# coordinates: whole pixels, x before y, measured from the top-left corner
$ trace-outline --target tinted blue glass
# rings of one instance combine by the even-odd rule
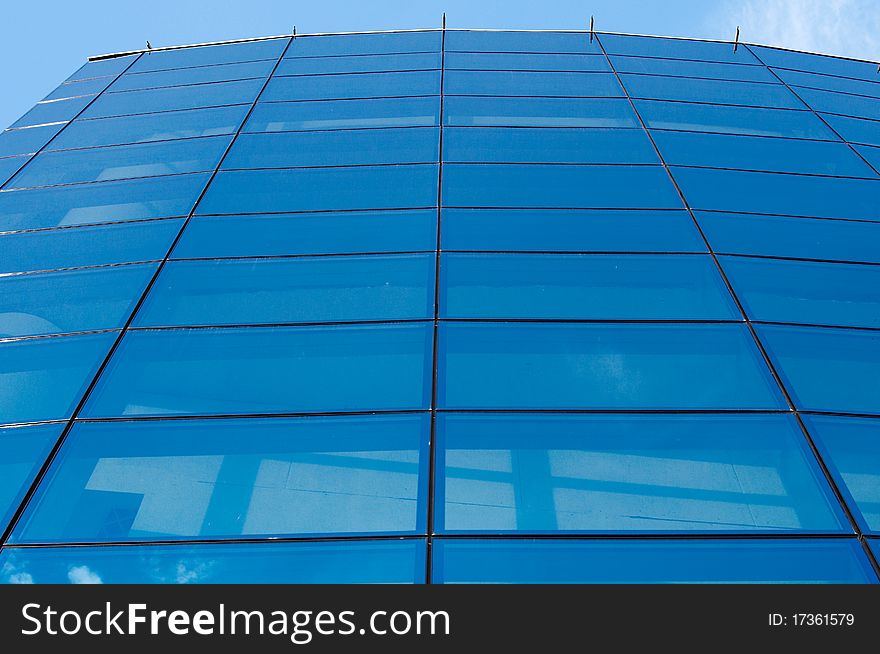
[[[616,129],[565,129],[513,128],[450,128],[444,130],[444,161],[465,162],[500,162],[601,163],[660,163],[644,130]]]
[[[81,110],[93,100],[96,96],[83,96],[74,98],[41,102],[37,104],[13,124],[10,128],[16,128],[53,123],[71,120],[79,114]]]
[[[440,71],[417,71],[415,72],[397,72],[281,77],[275,77],[270,81],[261,97],[263,101],[325,100],[333,99],[416,96],[438,94],[440,89]]]
[[[623,92],[615,76],[610,73],[540,72],[534,71],[481,71],[447,70],[444,77],[444,93],[452,95],[471,95],[575,97],[615,97],[622,96]]]
[[[90,417],[130,415],[186,415],[421,409],[429,405],[432,331],[428,325],[390,325],[386,326],[296,327],[128,332],[83,410]]]
[[[786,83],[795,86],[821,89],[846,93],[850,93],[880,98],[880,84],[875,81],[868,81],[842,77],[819,74],[806,73],[798,71],[779,69],[774,72]]]
[[[342,254],[364,252],[394,252],[432,250],[436,247],[437,210],[401,211],[270,215],[199,217],[191,221],[174,251],[174,257],[265,256],[295,254]]]
[[[747,329],[738,325],[681,325],[490,323],[453,323],[440,326],[439,406],[446,408],[591,409],[775,409],[784,406]]]
[[[437,540],[433,542],[434,554],[433,582],[439,583],[877,583],[877,579],[858,541],[853,540],[625,540],[554,541],[542,540]]]
[[[45,100],[52,100],[76,97],[86,95],[93,95],[102,92],[115,78],[114,77],[103,77],[71,82],[66,82],[62,84],[43,99]]]
[[[28,154],[38,151],[64,126],[60,125],[49,125],[49,126],[26,128],[27,129],[5,130],[0,133],[0,156],[9,156],[23,154]]]
[[[438,417],[438,459],[435,501],[442,509],[436,512],[439,532],[509,532],[532,533],[577,532],[740,532],[763,531],[852,532],[796,422],[788,416],[553,415],[525,414],[477,415],[445,414]]]
[[[838,140],[834,133],[811,112],[748,107],[729,106],[646,100],[636,100],[635,105],[648,127],[658,129],[670,129],[692,131],[707,131],[724,133],[832,140]]]
[[[778,49],[762,46],[749,46],[763,62],[770,66],[775,66],[816,72],[837,75],[868,79],[876,79],[877,65],[872,63],[814,54]]]
[[[39,153],[9,184],[7,188],[16,188],[166,175],[214,170],[232,138],[227,136],[215,137],[90,149]]]
[[[633,73],[730,80],[735,81],[767,82],[778,83],[778,81],[769,70],[762,66],[721,63],[658,58],[654,57],[614,56],[610,57],[616,71],[620,73]]]
[[[698,221],[716,252],[742,254],[839,260],[846,261],[880,263],[880,252],[876,247],[880,234],[880,226],[874,223],[821,219],[795,218],[765,215],[756,216],[708,212],[697,212]]]
[[[653,137],[665,161],[672,165],[687,165],[767,171],[867,177],[875,173],[844,143],[744,136],[655,131]]]
[[[0,277],[0,337],[9,337],[110,329],[122,327],[156,268],[155,264],[125,266]]]
[[[151,179],[68,186],[45,189],[8,191],[0,193],[0,230],[6,231],[164,217],[182,216],[188,213],[209,176],[205,174],[194,174]]]
[[[799,96],[811,107],[816,111],[841,114],[851,116],[880,120],[880,109],[876,98],[799,87],[795,89]]]
[[[875,265],[787,261],[741,257],[722,257],[722,265],[750,318],[769,321],[861,327],[880,327],[880,266]]]
[[[523,98],[448,96],[444,98],[444,125],[460,126],[601,127],[638,127],[639,123],[627,99],[618,98]]]
[[[880,148],[860,145],[857,145],[853,148],[876,170],[880,165]]]
[[[82,114],[82,118],[93,118],[197,108],[236,104],[252,103],[264,83],[263,79],[257,79],[156,89],[104,94]]]
[[[430,163],[438,160],[439,142],[438,128],[402,128],[398,129],[378,129],[294,132],[275,134],[244,134],[238,138],[223,164],[224,169],[312,166],[335,166],[394,163]]]
[[[228,583],[421,583],[424,579],[426,553],[424,540],[384,540],[378,541],[314,542],[293,542],[133,547],[113,546],[65,548],[7,549],[0,552],[0,583],[161,583],[165,584]]]
[[[134,56],[116,57],[88,62],[84,64],[66,80],[67,82],[105,76],[109,76],[116,75],[124,71],[139,55],[133,55]]]
[[[313,56],[383,54],[417,52],[435,52],[441,49],[441,33],[437,31],[427,31],[423,32],[409,32],[315,36],[299,37],[294,39],[284,58],[306,57]]]
[[[9,424],[24,422],[69,418],[100,364],[116,338],[116,332],[56,338],[29,339],[0,342],[0,412],[0,422]]]
[[[633,55],[655,57],[665,57],[708,61],[753,64],[760,63],[746,48],[733,49],[732,44],[681,39],[609,34],[602,34],[598,37],[607,52],[611,54]]]
[[[674,167],[672,171],[691,207],[698,209],[705,209],[832,218],[844,218],[880,221],[880,180],[839,178]]]
[[[865,143],[875,145],[880,145],[880,121],[842,116],[830,114],[825,114],[821,117],[828,122],[844,139],[850,142]],[[2,138],[0,138],[0,143],[2,143]]]
[[[707,256],[629,255],[445,254],[441,266],[441,316],[456,318],[604,319],[627,320],[709,320],[740,319],[740,315],[711,258]]]
[[[636,252],[705,252],[706,248],[689,215],[683,211],[586,210],[582,211],[538,210],[443,209],[442,246],[444,250],[564,251],[615,252],[625,251]]]
[[[75,148],[166,140],[204,136],[231,134],[235,132],[248,110],[247,104],[228,107],[189,110],[113,118],[73,121],[51,144],[51,149]]]
[[[779,374],[789,391],[797,408],[807,410],[820,410],[862,413],[880,413],[880,387],[876,383],[876,375],[880,359],[880,336],[877,332],[838,329],[760,325],[757,329]]]
[[[527,32],[505,31],[471,31],[447,30],[445,45],[446,51],[509,52],[540,53],[589,53],[602,54],[597,41],[591,41],[584,32]]]
[[[771,84],[702,79],[622,74],[620,79],[632,97],[693,102],[699,102],[743,105],[761,107],[802,109],[804,106],[791,91],[781,84]]]
[[[128,71],[129,73],[187,67],[259,60],[264,59],[277,59],[290,41],[286,38],[277,38],[258,41],[198,47],[180,48],[143,54]]]
[[[451,206],[472,207],[571,208],[681,208],[681,202],[664,169],[659,166],[628,167],[624,166],[509,165],[497,164],[481,165],[447,164],[443,171],[443,204]]]
[[[275,73],[276,76],[338,73],[354,73],[441,69],[441,56],[439,52],[426,53],[392,54],[365,56],[297,57],[283,59]]]
[[[384,533],[414,533],[425,528],[427,467],[428,415],[240,420],[157,421],[78,424],[74,427],[16,528],[13,542],[85,542],[293,535],[346,535]]]
[[[5,530],[30,485],[33,481],[65,424],[48,424],[42,425],[6,428],[0,428],[0,529]]]
[[[880,437],[880,425],[876,419],[867,419],[805,415],[804,420],[819,448],[825,462],[845,496],[848,505],[854,512],[863,530],[880,534]]]
[[[449,52],[445,54],[445,70],[461,69],[472,70],[524,70],[590,72],[610,72],[610,68],[604,56],[597,54],[584,55],[578,54],[514,53]]]
[[[437,165],[402,165],[395,166],[246,171],[226,171],[218,173],[198,208],[199,214],[240,213],[388,208],[416,208],[436,205]]]
[[[432,126],[439,124],[439,97],[411,97],[404,98],[328,101],[310,101],[257,104],[245,127],[244,132],[275,132],[289,130],[321,130],[354,128]]]
[[[275,60],[265,60],[249,62],[189,68],[143,73],[130,73],[122,76],[110,87],[109,92],[155,88],[193,84],[237,80],[267,77],[275,65]]]
[[[17,157],[0,158],[0,185],[2,185],[20,169],[25,163],[27,163],[30,157],[26,155]]]
[[[136,326],[280,323],[368,320],[426,319],[433,317],[433,302],[435,254],[277,259],[202,261],[176,261],[165,267],[135,321]]]

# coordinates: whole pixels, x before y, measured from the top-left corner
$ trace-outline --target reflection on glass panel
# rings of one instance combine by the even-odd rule
[[[573,163],[626,163],[630,164],[659,163],[657,156],[644,130],[626,129],[589,129],[493,128],[446,128],[444,132],[444,161],[516,163],[524,162]]]
[[[430,420],[427,415],[91,423],[75,425],[16,529],[13,542],[89,542],[308,535],[315,536],[419,532],[426,528],[427,443]]]
[[[29,161],[30,157],[29,155],[23,156],[0,158],[0,187],[23,166]]]
[[[197,47],[176,48],[170,50],[149,52],[142,55],[127,72],[131,73],[198,66],[272,59],[276,61],[289,42],[289,38],[277,38],[257,41]]]
[[[237,140],[222,164],[224,169],[296,167],[301,166],[338,166],[376,164],[429,163],[438,161],[439,137],[437,128],[401,128],[397,129],[378,129],[293,132],[271,134],[243,134]]]
[[[0,338],[121,328],[156,269],[156,264],[135,265],[0,277]]]
[[[340,73],[360,73],[440,69],[442,64],[440,51],[429,53],[412,53],[363,56],[302,57],[286,58],[280,63],[275,73],[276,76]]]
[[[431,126],[439,124],[439,113],[440,101],[438,96],[428,97],[326,101],[310,101],[271,103],[258,103],[245,126],[244,132],[273,132],[299,130],[319,130],[365,128]]]
[[[117,333],[102,333],[79,336],[30,339],[0,342],[0,422],[7,424],[69,418],[104,357],[117,337]]]
[[[245,171],[223,171],[216,176],[198,208],[198,214],[218,214],[363,209],[416,208],[436,205],[437,166],[432,164],[392,166]]]
[[[490,164],[484,165],[446,164],[443,173],[443,205],[466,207],[579,208],[680,208],[682,203],[662,166],[593,166]]]
[[[444,414],[438,417],[438,470],[435,500],[443,508],[436,513],[439,532],[494,532],[545,533],[566,532],[741,532],[762,531],[843,532],[851,530],[796,422],[788,416],[727,416],[502,414],[496,415]]]
[[[811,107],[815,110],[821,112],[835,113],[850,116],[866,118],[880,121],[880,109],[876,98],[798,87],[796,90],[799,96]]]
[[[591,41],[585,32],[534,32],[446,30],[445,45],[446,51],[507,52],[536,53],[586,53],[603,54],[597,40]]]
[[[165,267],[136,318],[135,326],[163,326],[355,321],[362,320],[433,319],[435,254],[417,255],[345,257],[203,261],[175,261]]]
[[[543,210],[443,209],[442,250],[476,250],[556,252],[707,252],[706,247],[687,212],[671,210],[661,211],[612,210]]]
[[[429,323],[378,326],[239,328],[128,332],[87,402],[84,413],[90,417],[145,415],[203,415],[424,409],[429,405],[432,333]]]
[[[433,582],[438,583],[843,583],[877,583],[877,577],[857,540],[792,539],[788,540],[580,540],[452,540],[436,539],[433,544]]]
[[[189,68],[143,73],[129,73],[122,76],[109,88],[108,92],[156,88],[192,84],[238,80],[267,77],[271,72],[275,64],[274,60],[249,62]]]
[[[286,59],[300,57],[347,55],[367,55],[418,52],[438,52],[441,46],[441,32],[436,31],[338,35],[316,36],[308,36],[295,38],[285,55]]]
[[[569,97],[622,97],[623,92],[615,75],[608,73],[581,73],[573,72],[499,71],[447,70],[444,76],[444,93],[452,95],[471,95]]]
[[[725,43],[680,39],[610,34],[601,34],[598,38],[608,53],[612,54],[684,59],[749,64],[759,63],[747,48],[733,48],[731,43]]]
[[[96,96],[83,96],[74,98],[41,102],[37,104],[14,123],[10,126],[13,128],[41,125],[71,120],[78,115],[81,110],[93,100]]]
[[[456,126],[569,127],[638,127],[639,123],[627,99],[621,98],[519,98],[448,96],[444,98],[444,125]]]
[[[420,96],[435,94],[440,92],[440,71],[417,71],[413,72],[397,72],[281,77],[273,77],[260,99],[265,102],[280,101],[323,100],[358,98]]]
[[[226,136],[175,141],[118,146],[80,150],[72,150],[40,153],[9,183],[8,188],[21,188],[83,182],[90,182],[211,171],[216,167],[231,138]]]
[[[440,326],[439,405],[444,408],[545,409],[782,409],[782,400],[747,329],[738,325],[681,325],[509,323],[451,323]]]
[[[64,125],[48,125],[46,126],[0,131],[0,156],[4,157],[16,155],[31,154],[42,148]]]
[[[775,366],[793,399],[797,409],[862,413],[880,413],[880,386],[876,383],[877,371],[880,364],[880,333],[872,331],[861,331],[842,329],[758,325],[758,332]]]
[[[833,114],[823,114],[822,118],[828,122],[832,128],[836,130],[846,141],[857,143],[865,143],[873,145],[880,145],[880,121],[835,115]]]
[[[103,77],[71,82],[66,82],[60,85],[43,99],[46,100],[54,100],[70,98],[87,95],[94,95],[103,91],[115,78],[114,77]]]
[[[771,66],[829,74],[873,80],[877,78],[877,65],[872,63],[827,56],[761,46],[749,46],[766,65]]]
[[[741,318],[711,258],[707,256],[630,255],[444,254],[441,266],[441,316],[453,318],[511,318],[601,320],[736,320]]]
[[[610,57],[616,71],[620,73],[631,73],[730,80],[735,81],[765,82],[778,83],[778,81],[768,69],[762,66],[670,59],[651,57],[619,56]]]
[[[131,55],[133,56],[116,57],[93,61],[88,62],[84,64],[65,81],[69,82],[104,76],[114,76],[124,71],[139,55]]]
[[[791,91],[781,84],[771,84],[671,77],[622,74],[620,79],[632,97],[692,102],[699,102],[743,105],[761,107],[803,109],[804,106]]]
[[[446,52],[445,57],[445,67],[447,71],[456,69],[473,70],[511,70],[589,72],[610,72],[611,70],[604,56],[600,54],[588,54],[515,53],[462,52]]]
[[[0,192],[0,214],[3,218],[0,228],[4,231],[135,220],[149,218],[184,216],[189,212],[197,196],[209,178],[208,174],[192,174],[140,180],[120,181],[30,190],[15,190]]]
[[[268,256],[298,254],[345,254],[365,252],[396,252],[432,250],[436,247],[437,211],[433,210],[335,213],[293,214],[197,217],[192,220],[174,250],[175,258],[204,257]]]
[[[790,70],[780,69],[774,71],[785,83],[795,86],[813,88],[844,93],[849,93],[880,98],[880,84],[875,79],[871,81],[859,80],[850,78],[808,73]]]
[[[880,423],[875,419],[805,415],[804,420],[817,443],[825,462],[864,531],[880,534],[880,437]]]
[[[20,427],[0,428],[0,530],[5,530],[29,487],[38,473],[56,440],[61,434],[64,424],[48,424]]]
[[[0,583],[15,584],[48,583],[157,584],[237,583],[295,584],[306,583],[420,583],[424,580],[426,552],[424,540],[402,540],[323,542],[280,542],[270,543],[175,545],[140,547],[112,546],[64,548],[6,549],[0,552]]]

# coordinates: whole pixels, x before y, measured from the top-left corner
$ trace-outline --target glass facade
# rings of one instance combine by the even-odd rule
[[[741,44],[580,32],[422,31],[283,37],[90,60],[0,137],[0,583],[410,583],[879,582],[880,526],[880,93],[875,64]]]

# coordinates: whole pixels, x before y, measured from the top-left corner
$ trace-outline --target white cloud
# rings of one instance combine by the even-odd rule
[[[736,25],[741,26],[741,41],[872,60],[880,60],[880,8],[876,0],[727,0],[722,7],[711,19],[713,31],[717,33],[721,24],[725,33],[732,32]]]
[[[103,582],[100,576],[92,571],[88,566],[82,565],[72,567],[68,572],[68,579],[73,584],[102,584]]]
[[[6,583],[15,584],[34,584],[33,576],[27,572],[19,571],[13,563],[8,561],[0,569],[0,579],[3,579]]]

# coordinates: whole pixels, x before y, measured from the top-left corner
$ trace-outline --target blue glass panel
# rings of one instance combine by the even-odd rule
[[[204,174],[193,174],[150,179],[67,186],[44,189],[7,191],[0,193],[0,230],[5,231],[153,218],[182,216],[188,213],[210,175]]]
[[[276,259],[201,261],[176,261],[165,267],[134,322],[138,326],[163,326],[355,321],[362,320],[433,319],[435,254],[408,255]]]
[[[455,69],[476,70],[511,70],[544,71],[599,72],[608,72],[612,71],[604,56],[597,54],[584,55],[578,54],[516,53],[448,52],[445,55],[445,67],[447,71]]]
[[[218,173],[198,208],[198,213],[203,214],[363,209],[410,208],[428,207],[436,204],[437,165],[402,165],[395,166],[246,171],[226,171]]]
[[[66,82],[60,85],[48,95],[43,100],[53,100],[71,98],[86,95],[93,95],[101,92],[116,78],[112,77],[103,77],[71,82]]]
[[[844,143],[745,136],[655,131],[652,135],[665,161],[671,165],[685,165],[779,172],[868,177],[875,173]]]
[[[441,69],[441,56],[439,52],[427,53],[392,54],[365,56],[297,57],[283,59],[275,73],[276,76],[340,73],[358,73]]]
[[[140,415],[191,415],[424,409],[430,404],[431,333],[430,323],[381,326],[237,328],[128,332],[84,408],[89,417]]]
[[[813,217],[858,219],[880,221],[880,180],[841,178],[674,167],[672,171],[691,207],[699,209],[806,216]]]
[[[440,325],[439,406],[444,408],[547,409],[782,409],[782,400],[747,329],[738,325],[648,325],[628,324],[453,323]]]
[[[861,145],[857,145],[853,147],[876,171],[880,166],[880,147],[874,147]]]
[[[745,309],[751,319],[768,321],[861,327],[880,327],[880,266],[873,265],[772,260],[743,257],[722,257],[722,265]]]
[[[446,51],[509,52],[538,53],[589,53],[602,54],[597,41],[591,41],[584,32],[539,32],[447,30],[445,45]]]
[[[0,277],[0,338],[110,329],[122,327],[154,272],[157,264],[136,265]]]
[[[402,128],[395,129],[342,130],[255,134],[244,134],[238,138],[223,164],[223,169],[250,168],[271,168],[309,166],[335,166],[404,163],[428,163],[437,161],[439,157],[439,137],[437,128]]]
[[[116,57],[100,60],[88,62],[84,64],[66,80],[68,82],[104,76],[111,76],[116,75],[124,71],[139,55],[132,56]]]
[[[0,156],[8,156],[34,153],[44,146],[64,125],[49,125],[46,126],[12,130],[5,130],[0,133]]]
[[[705,252],[706,248],[689,215],[685,211],[585,210],[581,211],[537,210],[444,209],[442,213],[443,226],[442,237],[444,250],[469,250],[599,252]]]
[[[804,420],[822,454],[824,460],[863,530],[876,534],[880,533],[880,423],[875,419],[868,419],[805,415]]]
[[[245,127],[244,132],[274,132],[296,130],[319,130],[382,127],[406,127],[439,125],[440,97],[425,97],[330,101],[307,101],[257,104]]]
[[[28,154],[24,156],[0,158],[0,185],[2,185],[20,169],[23,165],[27,163],[30,157]]]
[[[791,91],[781,84],[772,84],[672,77],[621,74],[621,81],[632,97],[693,102],[699,102],[743,105],[761,107],[800,109],[805,107]]]
[[[29,339],[0,342],[0,422],[9,424],[14,423],[69,418],[116,337],[116,332],[77,336]]]
[[[5,530],[29,487],[38,473],[56,440],[61,434],[64,424],[41,425],[6,428],[0,428],[0,530]]]
[[[616,71],[620,73],[631,73],[729,80],[734,81],[766,82],[777,83],[779,82],[769,70],[762,66],[670,59],[652,57],[648,58],[631,56],[610,56],[611,60]]]
[[[880,332],[839,329],[758,325],[758,332],[775,366],[793,399],[797,408],[805,410],[820,410],[862,413],[880,413],[880,388],[875,381],[880,363]]]
[[[173,219],[108,225],[0,235],[0,274],[14,272],[38,271],[63,268],[155,260],[162,260],[182,225],[182,219]]]
[[[448,96],[444,98],[444,125],[458,126],[603,127],[638,127],[639,123],[627,99],[618,98],[523,98]]]
[[[83,182],[89,182],[210,171],[216,167],[232,137],[226,136],[79,150],[72,150],[40,153],[10,182],[7,188],[21,188]]]
[[[758,64],[758,60],[745,48],[734,49],[730,43],[723,43],[669,38],[602,34],[597,37],[609,54],[646,56],[750,64]]]
[[[856,583],[877,583],[877,578],[857,540],[647,540],[563,540],[437,540],[433,542],[434,556],[433,582],[438,583]]]
[[[92,118],[197,108],[236,104],[247,104],[253,102],[264,83],[263,79],[226,82],[104,94],[82,114],[82,118]]]
[[[212,257],[265,256],[299,254],[343,254],[365,252],[395,252],[433,250],[436,246],[437,210],[406,211],[333,213],[198,217],[191,221],[174,251],[174,257]]]
[[[813,88],[839,92],[856,94],[880,98],[880,84],[876,81],[870,81],[820,74],[816,74],[781,69],[774,71],[785,83],[795,86]]]
[[[414,72],[395,72],[283,77],[273,77],[261,97],[262,101],[327,100],[332,99],[417,96],[436,94],[440,92],[440,71],[418,71]]]
[[[228,107],[189,110],[113,118],[73,121],[51,144],[52,149],[76,148],[167,140],[234,133],[248,111],[247,104]]]
[[[444,93],[452,95],[471,95],[569,97],[615,97],[622,96],[623,92],[614,74],[607,73],[538,72],[534,71],[483,71],[447,70],[444,77]]]
[[[880,559],[880,540],[876,540],[872,538],[866,540],[874,556],[875,560]]]
[[[876,247],[880,234],[880,226],[874,223],[821,219],[795,218],[765,215],[744,215],[707,212],[697,212],[698,221],[716,252],[739,254],[808,258],[880,263],[880,250]]]
[[[438,532],[541,533],[570,532],[721,532],[740,533],[758,531],[852,532],[795,420],[787,416],[724,416],[511,414],[491,415],[441,414],[438,418],[438,450],[435,501],[440,508],[436,514]]]
[[[635,105],[648,127],[658,129],[670,129],[692,131],[709,131],[722,133],[820,139],[825,140],[838,140],[832,131],[817,117],[811,112],[748,107],[729,106],[646,100],[636,100]]]
[[[863,143],[874,145],[880,145],[880,121],[842,116],[831,114],[825,114],[821,117],[828,122],[844,139],[850,142]]]
[[[615,320],[733,320],[741,317],[710,256],[629,255],[444,254],[441,266],[441,316],[455,318],[501,318]]]
[[[785,50],[762,46],[749,46],[763,62],[770,66],[775,66],[829,74],[876,80],[877,64],[861,61],[851,60],[835,57]]]
[[[680,208],[682,203],[662,166],[593,166],[490,164],[482,165],[444,164],[443,179],[443,205],[467,207],[577,208]]]
[[[444,161],[463,162],[489,162],[610,163],[660,163],[658,158],[644,130],[626,129],[577,129],[503,128],[449,128],[444,130]]]
[[[129,73],[218,64],[261,60],[266,59],[277,59],[290,41],[286,38],[278,38],[251,42],[174,49],[143,54],[128,71]]]
[[[419,583],[424,581],[426,551],[424,540],[383,540],[379,541],[299,542],[132,547],[114,546],[65,548],[6,549],[0,552],[0,583],[102,583],[111,584],[134,583],[143,584],[248,583],[286,584],[297,583]]]
[[[285,536],[315,536],[396,533],[407,534],[425,530],[426,515],[427,447],[430,418],[426,415],[120,422],[76,424],[15,529],[12,542],[89,542]]]
[[[798,87],[796,90],[799,96],[815,111],[841,114],[851,116],[880,120],[880,107],[876,98]]]
[[[441,49],[441,33],[437,31],[427,31],[423,32],[407,32],[313,36],[299,37],[294,39],[284,58],[341,55],[356,55],[404,53],[413,52],[435,52]]]
[[[37,104],[13,124],[10,128],[16,128],[53,123],[71,120],[79,114],[81,110],[93,100],[96,96],[83,96],[74,98],[41,102]]]
[[[122,76],[110,87],[109,92],[155,88],[192,84],[238,80],[267,77],[271,72],[275,64],[275,60],[264,60],[251,62],[178,69],[144,73],[129,73]]]

